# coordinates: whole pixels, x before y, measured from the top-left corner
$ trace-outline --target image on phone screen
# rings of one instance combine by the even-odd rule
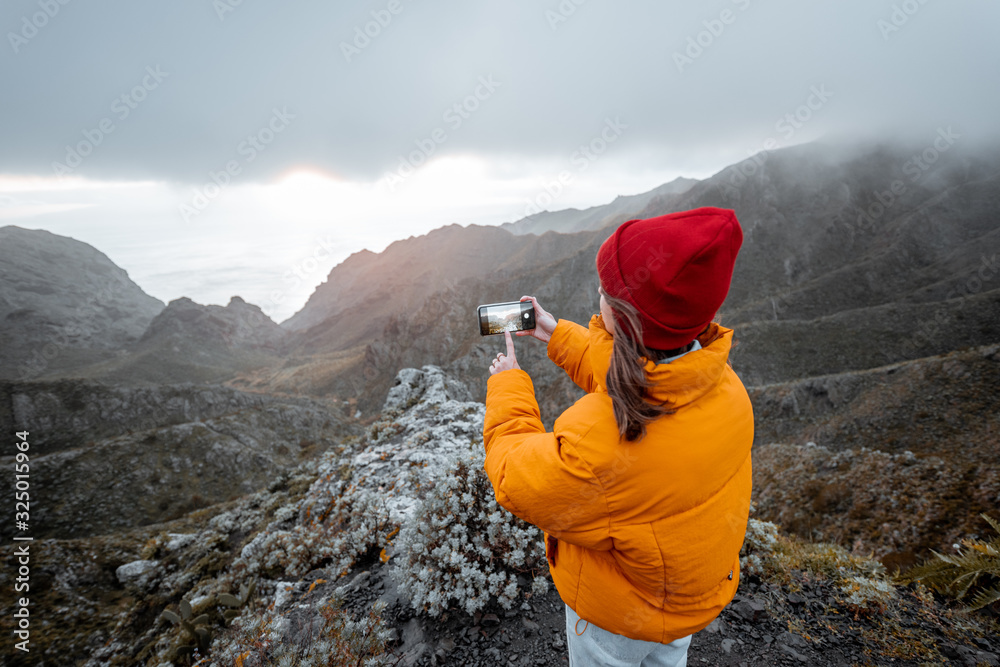
[[[506,331],[530,330],[535,328],[535,312],[531,301],[521,301],[482,305],[478,307],[478,311],[481,335],[501,334]]]

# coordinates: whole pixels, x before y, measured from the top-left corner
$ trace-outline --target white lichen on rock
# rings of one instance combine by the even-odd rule
[[[116,570],[116,578],[123,584],[127,586],[131,585],[143,591],[148,590],[162,573],[159,561],[153,560],[137,560],[119,566]]]

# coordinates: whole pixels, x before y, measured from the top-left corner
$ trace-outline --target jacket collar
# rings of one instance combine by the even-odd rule
[[[673,407],[679,407],[695,401],[719,383],[726,368],[732,343],[733,330],[712,322],[706,331],[697,338],[703,349],[690,352],[668,364],[658,364],[643,357],[644,369],[652,383],[651,398],[657,402],[669,401]],[[589,325],[590,343],[589,354],[594,376],[602,391],[606,391],[606,378],[613,346],[613,338],[606,328],[600,313],[591,318]]]

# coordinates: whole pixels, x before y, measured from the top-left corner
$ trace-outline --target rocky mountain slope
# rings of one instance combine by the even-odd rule
[[[73,368],[112,356],[114,351],[139,339],[151,321],[164,307],[162,302],[148,295],[105,255],[87,244],[42,230],[31,230],[13,226],[0,227],[0,379],[31,379],[56,370]]]
[[[922,303],[897,302],[848,310],[810,320],[780,320],[737,323],[729,320],[728,325],[736,330],[732,361],[746,385],[762,385],[853,370],[861,371],[905,360],[912,360],[995,342],[1000,338],[1000,288],[938,302]]]
[[[646,205],[631,215],[647,217],[708,204],[736,209],[746,233],[729,296],[717,319],[737,330],[733,361],[747,385],[764,385],[946,353],[954,349],[996,342],[996,322],[1000,321],[1000,233],[994,213],[1000,203],[1000,153],[956,144],[914,173],[913,155],[924,146],[845,147],[816,143],[759,154],[698,183],[676,182],[624,201]],[[333,269],[302,310],[277,328],[255,308],[235,298],[225,309],[177,299],[135,342],[119,349],[114,358],[63,373],[51,368],[44,377],[79,376],[121,382],[226,382],[255,391],[308,394],[355,402],[368,417],[377,412],[398,369],[436,363],[465,384],[475,398],[482,398],[482,360],[496,353],[497,340],[479,337],[474,315],[477,304],[534,294],[554,315],[585,323],[597,309],[594,256],[614,225],[576,233],[512,234],[504,228],[453,225],[393,243],[383,253],[358,252]],[[556,390],[549,402],[553,411],[563,410],[576,395]],[[538,363],[540,385],[555,391],[557,374]],[[528,362],[545,360],[528,342],[518,347]],[[34,288],[52,289],[39,277]],[[620,210],[621,201],[602,211]]]
[[[755,412],[755,494],[760,515],[805,538],[864,547],[889,566],[911,566],[931,549],[947,550],[963,536],[976,533],[982,527],[981,512],[996,513],[1000,507],[1000,418],[996,410],[1000,387],[1000,345],[995,344],[860,372],[837,374],[749,389]]]
[[[76,370],[72,375],[119,383],[221,383],[264,367],[273,367],[282,364],[286,333],[256,306],[235,295],[226,306],[200,305],[185,297],[173,300],[149,324],[140,339],[123,350],[113,359]]]
[[[263,408],[281,399],[266,395],[242,392],[228,387],[190,384],[141,386],[137,387],[107,384],[92,381],[61,380],[46,382],[0,383],[0,421],[8,432],[34,430],[31,441],[48,453],[74,448],[95,441],[152,429],[214,418],[242,410]]]
[[[178,298],[167,305],[145,294],[120,267],[90,245],[44,231],[9,226],[0,228],[0,380],[26,380],[71,377],[97,378],[116,383],[218,383],[261,368],[281,365],[285,332],[256,306],[235,295],[227,306],[200,305],[187,298]]]
[[[1000,428],[997,400],[1000,395],[1000,345],[994,344],[973,348],[967,348],[942,355],[887,365],[864,371],[833,374],[748,389],[755,411],[755,444],[782,442],[801,444],[811,441],[840,448],[847,447],[877,449],[896,454],[910,451],[919,455],[955,456],[970,450],[980,450],[988,459],[986,447],[997,447],[996,438]]]
[[[326,282],[318,286],[304,308],[283,323],[281,327],[298,333],[298,345],[304,351],[347,349],[378,334],[391,316],[407,317],[424,308],[435,309],[428,297],[438,290],[489,275],[513,275],[524,267],[548,262],[555,258],[571,255],[589,243],[594,235],[586,233],[568,236],[551,233],[538,238],[530,236],[519,237],[497,227],[449,225],[432,231],[426,235],[395,242],[378,255],[365,251],[356,253],[332,270]]]
[[[320,453],[349,435],[354,427],[337,412],[312,399],[247,394],[227,387],[183,385],[133,388],[75,381],[19,383],[2,387],[2,421],[9,432],[28,431],[31,444],[31,477],[33,488],[44,489],[44,497],[32,504],[30,533],[36,538],[53,537],[64,539],[102,534],[174,518],[194,510],[262,489],[276,474]],[[14,486],[4,485],[1,496],[13,504]],[[0,530],[5,539],[14,534],[14,526],[6,523]],[[0,458],[0,465],[13,466],[13,452]]]
[[[850,370],[861,370],[995,342],[1000,314],[1000,231],[995,213],[1000,202],[1000,154],[956,145],[916,177],[912,175],[914,147],[885,146],[851,149],[817,143],[761,154],[695,184],[681,193],[654,197],[637,216],[646,217],[706,205],[734,208],[746,232],[729,296],[717,319],[737,330],[733,362],[748,385],[761,385]],[[554,315],[585,323],[597,309],[594,257],[612,228],[569,234],[505,237],[500,230],[453,227],[393,244],[384,254],[357,256],[337,267],[304,308],[283,326],[293,330],[294,357],[279,369],[254,374],[252,386],[356,397],[364,410],[377,411],[396,372],[405,365],[441,364],[480,399],[484,381],[482,360],[496,353],[499,343],[479,336],[473,315],[476,304],[534,294]],[[552,410],[563,410],[575,396],[557,393],[551,402]],[[551,390],[555,376],[539,367],[541,385]],[[519,346],[531,361],[542,360],[529,343]]]
[[[304,664],[306,657],[369,656],[371,664],[566,665],[564,607],[539,560],[513,560],[512,537],[523,553],[541,545],[539,536],[506,512],[499,516],[481,466],[482,404],[471,402],[462,386],[434,367],[401,371],[379,418],[357,442],[347,441],[273,478],[265,490],[167,522],[77,540],[45,539],[33,542],[33,581],[38,608],[57,610],[62,620],[33,636],[31,665],[227,665]],[[783,664],[838,665],[998,664],[997,626],[986,617],[963,617],[921,587],[893,585],[881,564],[833,545],[807,543],[781,535],[774,525],[752,518],[743,557],[743,581],[737,598],[710,627],[694,636],[690,664]],[[474,605],[447,575],[459,563],[471,573],[485,567],[502,581]],[[424,538],[461,533],[484,540],[474,547],[427,548]],[[185,603],[207,642],[199,649],[169,615],[186,616]],[[11,637],[11,611],[5,598],[0,614],[2,636]],[[445,599],[440,612],[422,595],[435,591]],[[29,664],[24,656],[3,645],[12,665]],[[11,586],[11,571],[0,571],[0,586]],[[11,557],[12,544],[0,546],[4,559]],[[414,584],[418,581],[435,582],[429,590]],[[489,557],[472,558],[481,546]]]
[[[809,320],[848,310],[896,302],[921,303],[945,300],[998,288],[999,273],[991,258],[1000,248],[1000,234],[994,213],[1000,200],[1000,155],[956,145],[917,177],[912,176],[913,154],[926,147],[881,147],[851,150],[815,143],[766,153],[728,168],[691,188],[674,203],[681,210],[697,205],[716,205],[737,210],[745,235],[730,295],[723,312],[734,323],[768,320]],[[984,257],[990,265],[977,281],[970,281],[982,267]],[[642,212],[643,217],[662,210],[652,205]]]
[[[284,335],[283,330],[260,310],[258,306],[246,302],[240,297],[235,295],[225,307],[212,305],[202,306],[184,297],[173,301],[152,321],[140,340],[141,345],[163,338],[182,341],[197,339],[209,344],[213,343],[252,347],[265,348],[277,351]]]
[[[528,234],[541,235],[548,231],[553,231],[565,234],[588,230],[597,230],[632,219],[654,199],[681,195],[699,181],[681,177],[645,193],[617,197],[610,203],[581,210],[572,208],[554,211],[544,211],[530,215],[516,222],[506,223],[499,226],[515,234]]]

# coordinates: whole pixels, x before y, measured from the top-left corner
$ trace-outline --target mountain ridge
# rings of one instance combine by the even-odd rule
[[[697,179],[679,177],[647,192],[631,195],[619,195],[609,204],[593,206],[583,210],[572,208],[537,213],[513,222],[504,223],[499,226],[515,234],[531,234],[540,235],[548,231],[564,233],[595,230],[625,221],[643,208],[653,199],[682,194],[698,182]]]
[[[9,225],[0,228],[0,378],[28,378],[61,369],[75,367],[113,356],[115,350],[139,339],[148,324],[165,306],[162,302],[148,295],[103,253],[88,244],[43,230],[35,230]]]

